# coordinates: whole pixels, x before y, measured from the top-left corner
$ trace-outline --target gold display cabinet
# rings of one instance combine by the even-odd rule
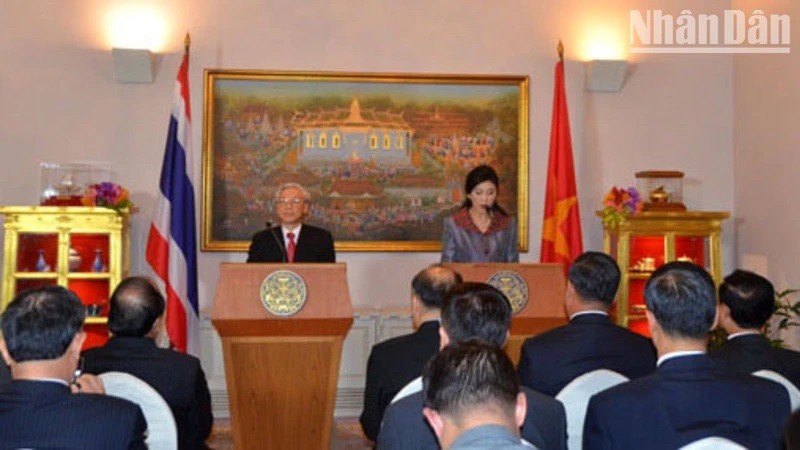
[[[617,323],[645,335],[649,335],[645,315],[644,286],[651,273],[656,269],[667,262],[678,260],[693,262],[705,268],[712,276],[718,285],[722,280],[721,265],[721,223],[730,216],[728,212],[672,211],[645,211],[628,218],[616,228],[604,227],[603,250],[617,261],[621,271],[621,283],[617,294],[615,315]],[[601,211],[596,214],[602,218]]]
[[[3,268],[2,309],[21,291],[47,285],[62,285],[75,292],[87,308],[86,326],[87,338],[84,348],[102,345],[108,338],[107,319],[109,298],[114,288],[129,272],[129,217],[114,210],[100,207],[16,206],[0,207],[0,214],[5,216],[5,230]]]

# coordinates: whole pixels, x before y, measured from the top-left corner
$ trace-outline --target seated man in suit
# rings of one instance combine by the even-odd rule
[[[565,307],[570,320],[568,324],[527,339],[522,347],[518,370],[520,381],[524,386],[548,395],[555,396],[573,379],[588,372],[599,369],[612,370],[630,379],[647,375],[655,370],[655,351],[649,339],[614,324],[609,316],[620,281],[620,271],[615,261],[604,253],[588,251],[580,255],[569,268],[567,288],[565,296]]]
[[[125,400],[109,396],[86,393],[72,394],[70,386],[77,368],[81,347],[86,337],[82,329],[85,316],[85,307],[73,293],[60,286],[48,286],[18,293],[1,316],[4,341],[0,341],[0,351],[11,369],[13,380],[9,389],[0,394],[0,448],[114,449],[144,449],[145,420],[139,406]],[[80,393],[84,390],[79,383],[73,388]]]
[[[255,234],[250,245],[247,262],[331,263],[335,262],[335,255],[333,237],[329,231],[303,223],[310,210],[311,195],[304,187],[296,183],[285,183],[278,188],[275,197],[275,206],[280,223],[278,226],[270,226],[266,229]]]
[[[408,383],[419,376],[425,364],[439,349],[439,323],[441,304],[446,294],[457,284],[462,282],[461,276],[451,269],[440,265],[433,265],[419,272],[413,279],[411,285],[411,305],[412,321],[416,331],[412,334],[401,336],[376,344],[372,349],[368,360],[364,398],[364,408],[360,417],[360,422],[365,435],[372,440],[376,440],[385,409],[397,393]]]
[[[504,294],[490,285],[483,283],[466,282],[456,286],[443,302],[440,333],[442,349],[452,343],[459,343],[474,339],[479,339],[499,349],[505,345],[509,334],[512,310],[510,304]],[[422,415],[423,401],[423,392],[417,392],[392,404],[387,408],[377,442],[379,450],[438,450],[439,446],[434,433]],[[551,397],[523,388],[527,403],[527,411],[521,432],[523,438],[541,450],[566,450],[566,420],[563,405]]]
[[[758,377],[738,375],[723,369],[705,353],[709,331],[715,326],[717,309],[714,283],[710,275],[701,267],[685,262],[670,262],[655,271],[647,282],[644,293],[647,307],[646,316],[659,357],[657,371],[652,375],[615,386],[592,397],[589,402],[584,426],[583,448],[587,450],[641,448],[645,444],[650,449],[676,449],[702,438],[713,436],[726,438],[750,449],[780,449],[783,428],[789,414],[789,396],[781,385]]]
[[[206,449],[205,441],[210,434],[213,422],[208,385],[199,360],[193,356],[158,347],[155,340],[163,331],[165,303],[163,296],[145,277],[129,277],[120,283],[111,296],[108,320],[108,327],[113,335],[104,346],[84,351],[84,369],[87,373],[96,374],[112,371],[126,372],[142,380],[154,388],[165,399],[173,414],[177,428],[179,449]]]
[[[711,356],[735,372],[749,374],[762,369],[769,369],[782,375],[800,389],[800,353],[791,350],[772,347],[767,339],[760,332],[774,312],[775,296],[773,285],[765,278],[749,271],[737,270],[725,278],[718,290],[720,302],[719,324],[729,334],[728,339],[720,348],[710,352]]]
[[[424,406],[423,413],[436,434],[442,448],[450,450],[467,449],[531,449],[520,441],[519,430],[526,414],[526,398],[520,387],[514,365],[502,350],[478,340],[472,340],[465,343],[448,345],[430,361],[423,372],[424,396]]]

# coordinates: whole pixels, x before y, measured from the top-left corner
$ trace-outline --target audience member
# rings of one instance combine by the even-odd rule
[[[720,300],[719,313],[719,324],[729,335],[727,340],[721,347],[710,352],[711,356],[735,372],[749,374],[759,370],[768,369],[779,373],[800,389],[800,353],[790,350],[773,347],[767,338],[761,335],[760,331],[771,317],[775,309],[775,294],[773,286],[766,278],[748,271],[736,270],[725,278],[718,291]]]
[[[163,332],[165,301],[162,295],[145,277],[130,277],[120,283],[111,296],[108,323],[109,329],[113,335],[104,346],[84,351],[84,370],[95,375],[111,371],[125,372],[145,381],[161,395],[170,407],[176,421],[179,449],[206,449],[205,441],[209,435],[213,424],[210,402],[210,395],[205,376],[198,359],[193,356],[158,347],[155,340]]]
[[[411,309],[413,326],[417,329],[414,333],[387,340],[373,346],[368,360],[364,401],[364,408],[360,417],[360,422],[365,435],[372,440],[376,440],[385,409],[397,393],[409,382],[419,376],[425,364],[439,349],[439,320],[442,301],[447,293],[457,284],[463,282],[460,274],[445,266],[433,265],[419,272],[413,279],[411,285]]]
[[[505,353],[497,347],[476,340],[447,346],[429,362],[423,373],[424,395],[424,415],[432,427],[442,447],[450,450],[467,449],[531,449],[520,441],[519,430],[526,413],[526,397],[521,391],[513,364]]]
[[[442,347],[477,338],[499,349],[504,346],[509,334],[512,310],[507,298],[498,290],[488,284],[467,282],[455,287],[443,302],[440,332]],[[435,435],[422,415],[423,401],[423,392],[418,392],[389,405],[377,440],[379,450],[422,450],[439,448]],[[538,448],[559,450],[566,449],[566,422],[564,409],[561,403],[551,397],[523,388],[527,403],[527,411],[521,432],[523,438]]]
[[[789,400],[785,389],[777,383],[755,377],[738,375],[723,369],[705,353],[708,333],[715,326],[717,309],[713,279],[703,268],[687,262],[670,262],[655,271],[645,285],[646,317],[659,357],[657,370],[654,374],[616,386],[593,396],[589,401],[584,428],[583,447],[587,450],[599,449],[640,448],[645,442],[650,449],[675,449],[705,437],[714,436],[726,438],[751,449],[781,449],[783,428],[789,414]]]
[[[612,370],[630,379],[637,378],[655,371],[655,350],[650,340],[613,323],[609,315],[620,281],[620,271],[615,261],[604,253],[588,251],[580,255],[569,268],[565,304],[569,319],[568,324],[527,339],[522,347],[518,371],[521,383],[527,387],[548,395],[555,396],[571,381],[582,374],[599,369]]]
[[[13,380],[9,389],[0,394],[0,448],[113,449],[144,449],[145,420],[139,406],[122,399],[85,392],[87,387],[73,381],[78,365],[81,347],[86,337],[82,329],[86,309],[73,293],[60,286],[48,286],[18,293],[1,316],[4,341],[0,341],[0,351],[10,367]],[[74,385],[75,394],[71,393],[70,382]]]

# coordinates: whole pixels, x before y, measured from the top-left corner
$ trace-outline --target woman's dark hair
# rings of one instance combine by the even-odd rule
[[[487,181],[492,182],[499,194],[499,178],[495,170],[491,167],[487,165],[479,165],[471,170],[466,176],[465,185],[465,193],[469,194],[474,190],[477,185]],[[492,212],[499,212],[505,215],[509,214],[495,201],[493,205],[490,208]],[[472,208],[472,202],[467,196],[462,204],[462,208]]]

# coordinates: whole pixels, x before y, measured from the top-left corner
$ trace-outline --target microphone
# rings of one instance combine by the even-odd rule
[[[269,231],[269,233],[273,238],[275,242],[278,247],[281,254],[281,263],[288,263],[288,257],[286,253],[285,246],[282,239],[278,237],[273,226],[273,222],[269,220],[265,221],[265,225]]]

